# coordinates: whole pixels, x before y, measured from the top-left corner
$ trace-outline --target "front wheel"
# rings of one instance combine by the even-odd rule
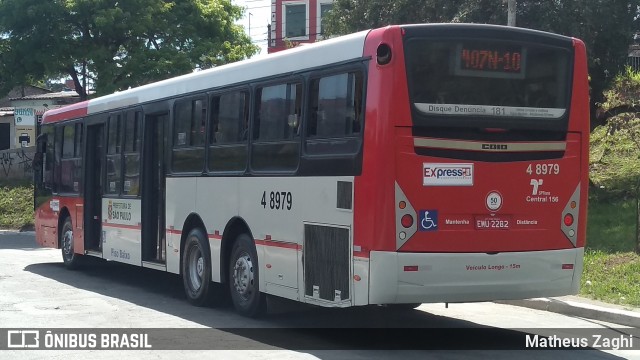
[[[74,244],[73,229],[71,220],[68,216],[64,222],[59,233],[62,256],[65,267],[69,269],[76,269],[80,264],[81,259],[81,255],[74,253]]]
[[[231,297],[234,306],[237,311],[244,316],[253,317],[259,316],[266,311],[266,296],[259,291],[259,268],[256,248],[252,239],[246,234],[240,234],[236,240],[233,247],[229,264],[229,281]]]

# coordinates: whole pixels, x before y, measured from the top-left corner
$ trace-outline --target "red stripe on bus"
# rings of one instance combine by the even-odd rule
[[[297,250],[301,250],[302,246],[300,244],[294,243],[284,242],[269,240],[264,239],[266,240],[255,239],[255,243],[259,245],[266,246],[284,248]]]
[[[208,234],[208,237],[209,239],[222,240],[222,236],[221,235],[220,236],[218,231],[217,231],[213,234]]]
[[[182,233],[182,231],[180,230],[176,230],[172,228],[168,228],[170,229],[166,229],[166,232],[174,235],[181,235]]]
[[[85,102],[81,102],[65,106],[61,108],[49,110],[44,114],[42,124],[50,123],[82,117],[88,114],[88,101],[83,101]]]
[[[117,224],[113,224],[104,222],[103,221],[102,226],[107,227],[120,228],[125,229],[129,229],[140,230],[141,228],[141,226],[137,225],[131,225]]]

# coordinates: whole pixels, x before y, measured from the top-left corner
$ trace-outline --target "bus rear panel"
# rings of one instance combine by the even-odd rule
[[[380,34],[383,44],[389,46],[396,62],[388,65],[372,64],[379,72],[380,84],[397,83],[385,103],[391,110],[376,109],[376,113],[387,113],[393,156],[387,155],[395,168],[384,165],[393,175],[384,178],[385,191],[393,193],[393,205],[385,215],[391,219],[384,233],[392,239],[372,241],[370,255],[370,303],[455,302],[565,295],[578,292],[584,247],[587,197],[588,118],[585,49],[579,40],[535,31],[492,26],[465,26],[429,25],[397,27],[395,34]],[[367,162],[367,147],[365,143],[365,166],[380,167],[381,163]],[[401,86],[398,76],[406,76],[406,90]]]

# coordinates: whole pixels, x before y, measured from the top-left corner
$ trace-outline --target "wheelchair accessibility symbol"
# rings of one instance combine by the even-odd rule
[[[419,231],[437,231],[438,221],[438,210],[419,210]]]

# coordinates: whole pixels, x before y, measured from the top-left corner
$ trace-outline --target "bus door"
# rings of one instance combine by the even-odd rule
[[[146,115],[144,125],[143,171],[142,200],[142,260],[147,262],[164,263],[166,259],[165,210],[165,149],[168,121],[169,117],[167,113]]]
[[[87,125],[87,132],[85,170],[85,185],[84,189],[85,209],[84,214],[85,234],[84,238],[86,251],[96,251],[102,254],[101,243],[101,232],[102,204],[101,204],[103,184],[103,165],[105,157],[104,144],[104,124]]]

